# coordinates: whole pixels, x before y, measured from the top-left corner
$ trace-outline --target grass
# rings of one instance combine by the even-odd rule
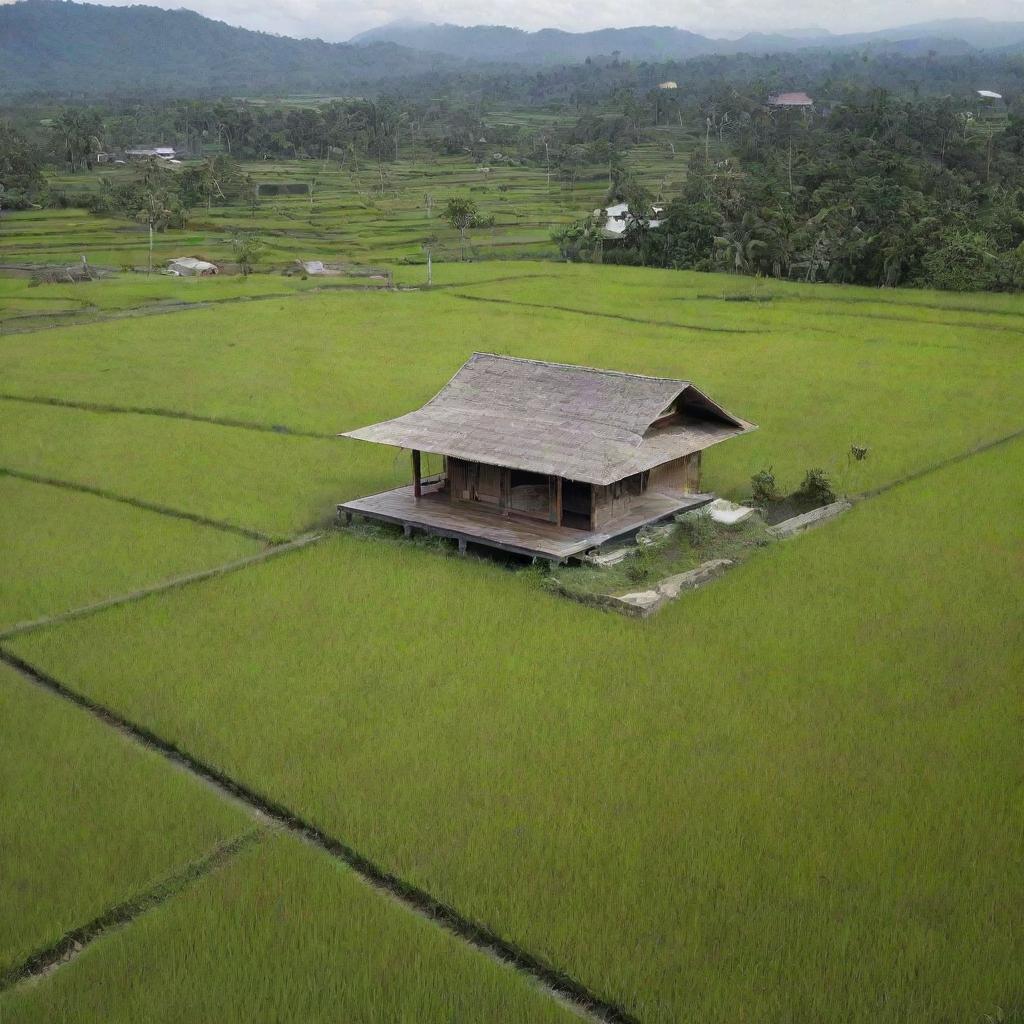
[[[450,1024],[457,1021],[492,1021],[551,1024],[579,1019],[523,978],[371,891],[350,872],[291,838],[277,834],[169,902],[100,941],[42,985],[0,996],[0,1019],[20,1024],[65,1022],[107,1024],[153,1021],[227,1024],[261,1020],[317,1022],[357,1021],[361,1024]]]
[[[533,575],[356,530],[258,567],[10,641],[11,649],[264,793],[652,1024],[682,1021],[968,1021],[1020,999],[1024,827],[1019,769],[1022,441],[1014,441],[868,500],[825,529],[757,552],[725,577],[638,624],[545,594]],[[1023,427],[1022,298],[808,286],[713,275],[516,261],[436,264],[432,291],[331,292],[279,275],[192,281],[130,275],[74,287],[0,279],[1,339],[0,464],[284,538],[328,518],[336,501],[407,481],[407,454],[332,438],[335,432],[418,407],[477,349],[689,378],[761,430],[706,453],[704,485],[730,498],[747,495],[751,473],[771,465],[784,492],[819,465],[847,492],[869,492]],[[501,968],[371,893],[325,858],[278,837],[96,945],[38,987],[0,999],[0,1017],[22,1020],[545,1020],[562,1012]],[[19,798],[0,828],[6,937],[15,958],[179,866],[219,836],[216,815],[181,810],[188,781],[114,740],[104,746],[92,719],[0,706],[0,763]],[[370,180],[326,176],[311,217],[306,199],[272,200],[257,212],[276,264],[301,256],[363,261],[417,259],[427,225],[421,195],[472,194],[500,225],[474,235],[479,255],[550,254],[549,225],[598,204],[596,180],[559,199],[529,170],[506,168],[487,179],[461,160],[398,166],[380,196]],[[226,533],[71,491],[1,478],[5,620],[63,608],[254,548]],[[139,226],[62,210],[4,216],[0,260],[139,260]],[[239,210],[218,210],[159,240],[161,255],[222,255]],[[613,573],[561,569],[581,589],[636,589]],[[668,573],[707,557],[678,540],[657,555]],[[660,139],[638,158],[653,175],[679,170]],[[309,163],[253,168],[269,180],[302,180]],[[400,286],[422,285],[423,266],[397,265]],[[715,539],[714,555],[748,543],[744,531]],[[852,441],[871,449],[863,464],[846,463]],[[65,408],[12,396],[110,408]]]
[[[375,163],[343,170],[335,163],[306,160],[257,161],[243,166],[258,184],[316,182],[312,204],[307,196],[263,197],[252,211],[248,205],[193,209],[187,227],[156,233],[153,264],[160,267],[170,258],[188,254],[218,261],[231,260],[230,238],[234,230],[258,230],[266,241],[265,264],[280,268],[298,259],[323,258],[366,264],[424,261],[423,244],[430,243],[435,262],[460,258],[459,233],[447,227],[441,214],[447,198],[469,196],[495,225],[470,231],[471,253],[475,259],[550,257],[557,251],[550,237],[552,228],[581,218],[604,204],[608,186],[606,167],[586,167],[573,188],[539,166],[511,166],[493,159],[486,174],[465,155],[439,156],[421,147],[407,150],[402,159],[379,168]],[[149,258],[146,227],[128,220],[94,216],[79,208],[6,213],[0,241],[0,262],[76,264],[84,252],[95,265],[145,267]],[[662,127],[646,132],[642,142],[626,151],[624,165],[638,182],[662,198],[673,195],[685,177],[690,152],[702,143],[698,129]],[[94,172],[54,177],[52,186],[73,198],[97,192],[100,177],[116,182],[133,179],[134,168],[101,166]],[[539,127],[541,123],[512,112],[498,112],[493,123]],[[574,120],[545,118],[547,129],[565,132]],[[425,195],[433,196],[432,214],[428,216]]]
[[[884,484],[1020,427],[1019,396],[1024,390],[1020,343],[1005,297],[969,299],[977,313],[936,314],[929,293],[894,293],[881,299],[876,290],[772,284],[786,299],[777,303],[708,303],[695,298],[699,290],[740,288],[731,277],[617,268],[526,264],[497,267],[446,266],[440,279],[458,285],[431,293],[319,294],[154,317],[9,337],[0,350],[4,392],[247,420],[328,434],[412,409],[433,395],[475,348],[693,379],[723,403],[762,425],[757,434],[708,453],[706,485],[733,498],[747,493],[750,474],[773,464],[781,488],[791,489],[813,465],[843,477],[850,443],[867,444],[872,454],[842,484],[854,492]],[[185,504],[208,487],[233,491],[201,502],[218,515],[278,530],[293,528],[340,499],[385,488],[405,478],[406,466],[393,451],[344,442],[333,448],[195,427],[122,420],[104,426],[78,413],[29,412],[19,405],[4,457],[19,469],[63,475],[62,463],[96,467],[90,478],[149,496],[156,488],[131,478],[156,471],[148,454],[140,470],[111,458],[110,450],[128,430],[138,446],[183,450],[194,444],[197,453],[160,468],[159,492],[169,504]],[[451,292],[531,297],[536,306],[471,301]],[[62,444],[42,446],[32,435],[63,422],[84,427],[60,429]],[[661,321],[661,325],[596,316],[602,305]],[[893,320],[860,317],[861,301],[886,306]],[[745,333],[719,333],[665,324],[669,309],[679,309],[675,321]],[[562,312],[543,304],[558,297],[583,312]],[[291,473],[277,454],[287,443],[293,483],[273,479]],[[266,519],[259,504],[289,502]],[[935,324],[936,316],[967,318],[967,323]]]
[[[338,441],[291,437],[163,417],[106,414],[0,400],[0,466],[89,487],[95,487],[134,499],[202,516],[283,539],[329,518],[342,486],[339,476],[340,456]],[[55,491],[53,501],[59,505],[68,492]]]
[[[30,955],[118,902],[128,899],[207,852],[211,847],[252,827],[249,819],[152,755],[132,746],[86,714],[37,689],[5,665],[0,665],[0,719],[4,736],[0,748],[0,791],[5,795],[0,824],[0,976]]]
[[[310,816],[367,854],[634,1010],[643,1021],[829,1019],[884,1021],[970,1019],[1019,991],[1022,827],[1015,717],[1024,662],[1014,635],[1020,592],[1020,536],[1010,510],[1024,500],[1024,443],[994,450],[865,503],[827,529],[770,549],[641,626],[558,601],[499,568],[345,538],[252,571],[14,642],[19,653]],[[239,730],[237,707],[259,707]]]
[[[716,559],[739,561],[770,542],[765,533],[765,524],[758,516],[744,523],[732,526],[717,525],[708,519],[704,534],[694,537],[687,525],[676,527],[669,537],[656,540],[647,547],[637,546],[625,560],[615,565],[601,568],[584,564],[560,567],[551,570],[551,575],[561,588],[579,594],[619,594],[647,589],[663,577],[693,569],[703,562]],[[608,544],[609,549],[630,545],[626,542]]]
[[[230,561],[258,551],[259,543],[209,529],[204,529],[154,513],[133,509],[90,495],[57,490],[43,485],[0,475],[0,534],[3,538],[4,585],[0,606],[0,628],[43,616],[52,615],[137,589],[158,580]]]

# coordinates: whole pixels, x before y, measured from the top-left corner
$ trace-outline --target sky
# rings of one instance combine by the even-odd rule
[[[263,0],[255,4],[246,0],[173,0],[153,5],[169,8],[187,7],[209,17],[234,25],[286,35],[342,41],[370,28],[397,20],[510,25],[532,30],[548,27],[577,31],[634,25],[671,25],[712,36],[733,37],[748,31],[782,31],[816,26],[834,32],[865,31],[942,18],[985,16],[992,20],[1024,21],[1024,0],[987,0],[983,5],[974,0],[860,0],[855,4],[845,0],[676,0],[668,5],[660,0],[632,0],[627,4],[613,0],[346,0]],[[98,0],[123,6],[140,0]]]

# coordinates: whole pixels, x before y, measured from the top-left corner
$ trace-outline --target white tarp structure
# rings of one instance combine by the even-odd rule
[[[604,209],[605,218],[602,229],[607,237],[622,237],[632,220],[627,203],[618,203]],[[660,226],[661,222],[659,215],[664,211],[662,206],[652,206],[651,211],[655,218],[648,221],[650,227],[655,228]],[[594,210],[595,218],[600,218],[602,210]]]
[[[988,90],[977,90],[977,96],[987,99],[999,100],[1003,99],[1002,95],[996,92]]]
[[[716,499],[706,506],[707,513],[713,521],[726,525],[733,525],[743,522],[751,517],[756,512],[753,508],[736,504],[725,499]]]
[[[177,276],[211,276],[219,273],[219,269],[215,264],[192,257],[183,257],[170,260],[167,266],[167,271],[171,274]]]

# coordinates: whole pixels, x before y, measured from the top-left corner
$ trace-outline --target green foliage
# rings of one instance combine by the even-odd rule
[[[443,217],[451,228],[459,231],[462,247],[462,255],[465,259],[467,242],[466,231],[477,224],[478,212],[476,203],[471,199],[461,196],[452,196],[447,200],[444,208]]]
[[[625,575],[630,582],[641,583],[647,580],[652,574],[654,563],[653,553],[650,546],[636,546],[634,551],[628,556],[628,563],[625,569]]]
[[[0,118],[0,202],[0,206],[7,209],[27,208],[32,197],[44,190],[45,182],[42,172],[42,154],[9,120]]]
[[[698,510],[679,517],[677,521],[681,530],[688,540],[692,547],[699,549],[708,546],[717,536],[717,527],[706,510]]]
[[[110,727],[38,688],[6,665],[0,665],[0,774],[4,795],[4,811],[0,818],[0,902],[5,908],[0,917],[0,977],[36,952],[120,902],[127,901],[204,854],[215,844],[245,832],[252,824],[245,814],[111,731]],[[4,992],[0,997],[0,1016],[8,1019]],[[4,617],[4,597],[0,597],[0,618]]]
[[[774,467],[770,466],[757,471],[751,478],[751,495],[756,504],[764,506],[779,498],[779,494],[776,479],[773,472]]]
[[[190,524],[83,493],[58,492],[49,486],[0,475],[0,532],[4,539],[4,561],[7,575],[0,607],[0,630],[20,622],[60,613],[141,588],[153,582],[227,562],[258,552],[258,542],[210,529],[197,530]]]
[[[266,836],[216,871],[196,881],[156,911],[102,937],[72,969],[62,970],[40,983],[2,995],[4,1019],[25,1024],[51,1024],[59,1020],[85,1024],[188,1021],[192,1024],[241,1024],[246,1021],[304,1022],[346,1021],[367,1024],[467,1024],[486,1021],[507,1024],[572,1024],[579,1018],[527,979],[372,889],[320,851],[280,832]],[[131,963],[135,980],[126,983],[124,963]]]
[[[730,122],[735,159],[712,162],[695,150],[682,196],[671,205],[653,240],[633,243],[643,263],[663,266],[705,268],[710,262],[732,273],[891,286],[909,284],[959,291],[1020,289],[1024,284],[1020,247],[1024,241],[1024,152],[1015,145],[1016,135],[975,140],[965,129],[963,116],[949,100],[902,99],[855,91],[830,115],[772,117],[762,107],[751,105]],[[941,166],[936,168],[933,153],[941,153]],[[744,106],[735,96],[728,105]]]
[[[496,566],[345,533],[239,573],[5,642],[7,648],[310,819],[374,861],[583,981],[649,1024],[694,1020],[970,1020],[1016,993],[1020,966],[1017,820],[1020,578],[1012,558],[1020,528],[1004,510],[1024,503],[1024,450],[1017,441],[873,497],[829,527],[769,549],[641,624],[573,605]],[[706,486],[733,495],[770,459],[784,480],[859,443],[866,485],[886,484],[1019,427],[1018,296],[926,294],[776,283],[771,304],[721,301],[750,291],[733,277],[550,264],[442,264],[436,292],[310,292],[288,278],[118,279],[69,287],[0,279],[0,317],[39,308],[118,310],[172,299],[209,308],[4,336],[0,366],[6,392],[164,411],[144,416],[0,401],[0,462],[268,530],[297,531],[338,500],[408,482],[408,460],[384,448],[178,419],[175,411],[328,434],[417,407],[484,338],[498,351],[672,377],[700,368],[697,383],[762,429],[707,453]],[[250,1019],[266,1006],[283,1017],[540,1020],[547,1007],[504,994],[507,974],[422,937],[414,917],[390,925],[371,891],[350,902],[344,872],[254,852],[237,874],[230,865],[33,987],[3,994],[2,1014],[20,1020]],[[29,876],[12,914],[0,921],[34,943],[33,914],[62,926],[94,914],[92,881],[120,899],[123,854],[170,857],[167,828],[194,830],[199,815],[139,783],[146,805],[172,811],[155,823],[102,760],[102,793],[83,774],[97,759],[45,723],[26,740],[34,751],[56,734],[74,800],[37,835],[28,800],[6,824]],[[99,588],[125,567],[163,574],[159,538],[146,540],[81,503],[70,510],[86,549],[109,527],[113,540],[57,566],[73,526],[55,526],[67,493],[51,487],[53,509],[12,502],[21,569],[57,595],[92,571]],[[46,767],[11,790],[48,796],[59,773]],[[363,993],[381,993],[380,974],[400,984],[363,1016]],[[61,846],[80,824],[83,802],[102,827]],[[277,296],[272,301],[217,304],[241,294]],[[15,742],[15,771],[38,764]],[[126,962],[140,967],[138,984],[124,984]],[[123,536],[138,566],[113,549]],[[0,728],[24,728],[5,708]],[[35,519],[51,538],[31,543]],[[139,840],[119,816],[145,826]]]
[[[987,290],[995,290],[1002,280],[1002,264],[1010,258],[1000,254],[994,239],[981,233],[964,230],[952,230],[940,236],[936,248],[925,255],[922,262],[930,284],[941,289],[965,292]]]
[[[1018,523],[993,503],[978,508],[975,493],[1000,493],[1010,506],[1024,501],[1024,448],[1018,441],[891,491],[824,529],[773,547],[641,625],[555,598],[497,567],[343,535],[248,571],[18,640],[13,650],[300,812],[366,855],[549,960],[652,1024],[697,1020],[844,1020],[891,1024],[909,1020],[972,1019],[1018,985],[1020,915],[1017,878],[1019,648],[1014,631],[1020,576],[1005,552],[1017,541]],[[299,909],[275,888],[260,885],[277,937],[295,920],[324,935],[315,906],[334,906],[333,927],[348,919],[329,898]],[[163,978],[161,964],[178,956],[164,949],[145,976]],[[224,911],[253,906],[245,890]],[[164,934],[177,946],[189,932],[177,926]],[[118,999],[146,989],[118,983]],[[67,978],[102,956],[98,946]],[[192,947],[234,949],[193,937]],[[123,979],[120,950],[109,970]],[[239,983],[211,986],[216,999]],[[125,950],[141,950],[129,928]],[[790,938],[776,941],[784,915]]]
[[[800,484],[790,497],[800,505],[814,508],[833,503],[837,497],[832,483],[827,473],[820,467],[807,470]]]
[[[573,260],[580,260],[598,263],[602,262],[604,250],[601,219],[591,216],[551,231],[551,238],[556,243],[563,258]]]
[[[231,237],[231,248],[234,259],[242,271],[243,275],[249,275],[262,257],[265,247],[265,243],[259,233],[254,231],[234,231]]]

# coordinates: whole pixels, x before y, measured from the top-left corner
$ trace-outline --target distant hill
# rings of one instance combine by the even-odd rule
[[[464,26],[407,22],[397,22],[356,35],[350,42],[362,44],[394,43],[410,49],[450,55],[459,55],[478,61],[521,63],[551,63],[578,62],[590,57],[618,53],[626,59],[675,59],[720,52],[718,42],[685,30],[671,27],[645,26],[575,33],[554,29],[545,29],[533,32],[502,26]]]
[[[672,27],[646,26],[575,33],[552,29],[531,32],[503,26],[463,26],[400,21],[356,35],[350,42],[361,44],[393,43],[414,50],[456,56],[477,61],[499,61],[529,64],[571,62],[617,53],[626,60],[673,60],[709,54],[774,53],[813,48],[839,49],[865,46],[908,53],[961,54],[975,48],[1002,48],[1024,45],[1024,22],[995,22],[980,18],[939,20],[872,32],[838,35],[819,29],[795,30],[789,33],[750,33],[738,39],[716,39]]]
[[[383,79],[427,71],[433,68],[462,66],[454,57],[429,56],[385,42],[358,46],[307,39],[299,40],[233,27],[187,10],[170,11],[148,6],[117,7],[46,0],[25,0],[0,6],[0,97],[37,93],[71,95],[119,94],[133,96],[154,90],[167,94],[256,94],[270,92],[334,93]]]
[[[436,71],[471,71],[485,64],[546,65],[579,63],[590,57],[618,55],[626,60],[674,61],[714,54],[761,54],[861,47],[913,56],[962,54],[986,47],[1006,52],[1024,47],[1024,23],[1000,23],[977,19],[938,21],[870,33],[834,35],[813,28],[788,34],[750,34],[739,39],[714,39],[673,27],[645,26],[574,33],[553,29],[530,32],[508,27],[397,23],[363,33],[347,44],[283,37],[230,26],[184,9],[171,11],[149,6],[116,7],[56,0],[22,0],[0,6],[0,99],[35,94],[71,99],[113,95],[135,97],[157,93],[166,96],[293,94],[354,94],[382,83]]]

